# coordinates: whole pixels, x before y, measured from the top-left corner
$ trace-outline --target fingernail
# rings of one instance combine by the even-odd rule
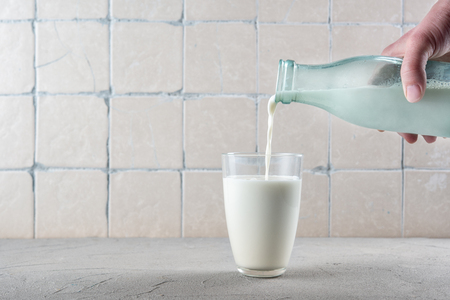
[[[411,85],[407,87],[406,96],[406,97],[408,101],[413,103],[419,101],[421,98],[421,90],[419,86],[417,85]]]

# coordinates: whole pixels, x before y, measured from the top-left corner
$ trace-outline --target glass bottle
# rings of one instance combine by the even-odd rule
[[[284,61],[280,59],[279,66],[275,101],[287,104],[294,102],[302,103],[319,107],[344,120],[353,124],[369,128],[397,132],[446,137],[450,137],[450,63],[434,61],[428,61],[426,68],[427,78],[427,86],[423,99],[416,103],[411,103],[406,100],[403,92],[400,74],[402,59],[398,58],[381,56],[362,56],[347,59],[324,65],[300,65],[291,60]]]

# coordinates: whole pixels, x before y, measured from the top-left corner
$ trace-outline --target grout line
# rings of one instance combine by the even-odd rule
[[[182,10],[181,23],[183,24],[182,37],[182,83],[181,94],[183,95],[182,102],[182,118],[181,122],[182,126],[182,167],[183,171],[180,171],[180,202],[181,207],[180,212],[180,222],[181,230],[180,228],[181,237],[184,237],[184,175],[184,170],[186,170],[185,141],[185,122],[186,118],[185,99],[184,95],[186,78],[185,74],[186,54],[186,28],[185,24],[186,12],[186,2],[187,1],[183,0],[182,5]]]
[[[259,142],[258,138],[259,134],[259,106],[261,98],[260,99],[259,92],[259,63],[260,65],[259,58],[259,0],[255,0],[256,10],[255,27],[256,49],[256,94],[257,94],[255,102],[255,112],[256,116],[255,120],[256,124],[255,129],[255,152],[259,152]]]
[[[260,102],[261,98],[259,97],[257,97],[255,103],[255,112],[256,116],[255,120],[256,124],[255,129],[256,127],[255,134],[255,152],[258,153],[260,149],[259,148],[259,116]]]
[[[106,208],[107,230],[107,237],[111,236],[110,235],[110,208],[111,204],[110,185],[111,185],[110,178],[111,180],[110,176],[111,150],[111,98],[105,98],[106,106],[107,104],[108,134],[106,147],[107,155],[107,164],[106,168],[107,170],[106,174],[107,178],[107,195]]]
[[[332,22],[333,26],[386,26],[401,27],[402,25],[402,23],[395,22],[389,23],[391,22]]]
[[[26,172],[30,174],[37,171],[40,172],[46,172],[77,171],[99,171],[108,174],[112,174],[124,172],[179,172],[183,171],[188,172],[221,172],[222,168],[186,168],[186,167],[170,169],[171,168],[117,168],[83,167],[46,167],[36,162],[36,165],[28,168],[6,168],[0,169],[0,173]],[[405,168],[381,169],[336,169],[332,168],[328,170],[324,169],[317,170],[316,168],[310,169],[304,169],[301,171],[316,175],[331,175],[337,173],[366,172],[370,173],[375,172],[400,172],[405,171],[428,172],[450,172],[450,168],[431,168],[409,167],[403,167]]]
[[[404,28],[405,24],[404,19],[404,0],[401,0],[401,33],[402,37],[404,33]]]
[[[37,197],[36,188],[37,184],[36,173],[37,158],[38,144],[38,95],[37,91],[38,89],[37,85],[38,81],[37,66],[37,50],[38,46],[37,37],[37,25],[36,21],[38,16],[38,0],[35,0],[35,6],[34,19],[32,23],[32,26],[34,34],[34,76],[35,74],[34,83],[34,89],[32,92],[33,96],[34,112],[34,150],[33,165],[30,170],[30,174],[32,177],[33,204],[33,209],[34,213],[33,218],[33,238],[37,239],[37,214],[38,216],[37,207]]]
[[[10,20],[0,19],[0,23],[19,23],[36,22],[40,23],[53,22],[96,22],[104,24],[109,24],[110,22],[127,23],[142,23],[165,24],[176,26],[194,26],[198,24],[216,23],[219,24],[254,24],[255,20],[193,20],[185,21],[177,20],[179,21],[169,20],[155,20],[137,19],[115,18],[111,16],[110,18],[91,18],[55,19],[24,19]],[[396,27],[407,26],[416,26],[419,22],[332,22],[333,25],[338,26],[392,26]],[[260,25],[296,25],[315,26],[328,25],[330,22],[259,22]]]
[[[181,171],[179,172],[180,176],[180,193],[181,197],[180,206],[181,206],[180,213],[181,217],[180,222],[181,229],[180,227],[180,234],[183,239],[184,235],[184,194],[183,196],[184,190],[184,177],[185,175],[183,171]]]
[[[331,115],[332,114],[328,113],[328,148],[327,155],[328,165],[326,171],[328,179],[328,237],[331,237],[331,215],[332,209],[331,211],[332,205],[332,180],[331,176],[332,174],[331,170],[334,168],[332,168],[331,157],[331,134],[332,128],[331,124],[332,120]],[[334,173],[337,170],[333,170]]]
[[[331,160],[331,132],[332,128],[331,124],[332,120],[330,112],[328,115],[328,143],[327,156],[328,164],[327,168],[328,184],[328,237],[331,237],[331,216],[332,194],[331,175],[330,170],[332,169]],[[329,62],[332,62],[332,47],[333,43],[332,34],[332,0],[328,0],[328,12],[329,44]]]
[[[404,228],[405,206],[405,175],[404,160],[405,146],[405,142],[403,138],[402,138],[400,142],[401,142],[401,171],[402,169],[401,176],[401,237],[404,237]],[[401,31],[401,36],[403,36],[404,32],[404,0],[401,0],[401,24],[402,22]]]
[[[256,47],[256,92],[258,95],[260,91],[259,88],[259,23],[260,25],[259,18],[259,0],[255,0],[256,6],[256,12],[255,27]]]
[[[187,100],[195,100],[200,99],[206,97],[244,97],[251,98],[253,101],[255,97],[262,96],[270,97],[271,95],[267,94],[247,93],[183,93],[182,91],[178,92],[171,93],[163,92],[157,92],[153,93],[149,92],[142,92],[132,93],[116,94],[112,89],[111,91],[91,92],[65,93],[61,93],[37,92],[37,94],[33,92],[28,93],[10,94],[0,94],[0,97],[27,97],[36,95],[41,97],[46,96],[93,96],[101,98],[110,97],[110,96],[115,98],[124,97],[171,97],[169,98],[183,97]]]
[[[401,139],[401,170],[402,168],[401,177],[401,237],[404,237],[404,226],[405,208],[405,177],[404,158],[405,143],[404,139]]]
[[[110,231],[111,219],[110,221],[111,213],[111,126],[112,122],[111,117],[112,117],[111,113],[112,101],[113,90],[112,63],[112,24],[111,20],[112,16],[112,0],[108,0],[108,17],[107,15],[108,22],[108,26],[109,34],[108,38],[109,44],[109,95],[105,100],[107,101],[108,127],[107,150],[107,201],[106,206],[107,228],[107,237],[110,237]]]
[[[36,18],[32,18],[34,19],[22,19],[10,20],[6,19],[0,20],[0,24],[9,24],[26,23],[34,23],[36,22]],[[36,11],[36,8],[35,9]]]

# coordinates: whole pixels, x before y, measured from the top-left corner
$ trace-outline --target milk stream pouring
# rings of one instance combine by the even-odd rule
[[[408,102],[403,93],[400,72],[402,59],[393,57],[375,56],[362,56],[347,59],[325,65],[300,65],[291,60],[284,61],[280,59],[279,66],[275,102],[281,102],[287,104],[293,102],[303,103],[321,108],[342,119],[353,124],[369,128],[397,132],[446,137],[450,137],[450,63],[428,61],[426,68],[427,78],[427,85],[424,97],[421,101],[414,103]]]

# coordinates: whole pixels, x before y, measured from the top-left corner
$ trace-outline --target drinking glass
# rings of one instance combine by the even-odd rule
[[[223,182],[227,228],[234,258],[239,272],[245,275],[255,277],[274,277],[282,275],[285,271],[291,254],[295,238],[300,207],[302,175],[302,155],[291,153],[275,153],[271,155],[271,159],[268,178],[265,178],[265,153],[228,153],[222,155]]]

